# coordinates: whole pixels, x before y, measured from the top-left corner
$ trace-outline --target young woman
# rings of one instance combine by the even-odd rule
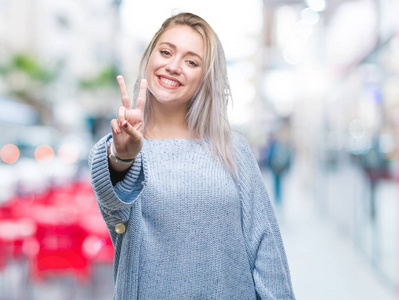
[[[123,105],[119,109],[117,118],[111,121],[112,133],[99,141],[92,150],[89,159],[93,186],[101,212],[107,225],[115,248],[114,269],[114,299],[278,299],[294,299],[288,266],[277,222],[254,155],[246,139],[239,134],[231,132],[227,118],[226,107],[230,94],[222,45],[213,30],[201,17],[188,13],[181,13],[166,20],[153,38],[143,56],[135,109],[131,108],[123,77],[118,76]]]

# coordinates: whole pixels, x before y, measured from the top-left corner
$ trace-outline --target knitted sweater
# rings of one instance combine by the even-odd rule
[[[114,300],[144,299],[148,300],[167,299],[229,300],[262,299],[294,299],[290,276],[285,253],[277,222],[254,155],[246,139],[237,134],[232,134],[232,142],[238,165],[238,178],[234,178],[223,166],[221,162],[211,156],[198,141],[186,139],[157,140],[145,139],[143,147],[124,179],[113,186],[111,182],[106,150],[112,141],[111,134],[103,138],[92,148],[89,159],[93,187],[101,213],[107,225],[115,249],[114,266]],[[115,229],[117,224],[124,224],[126,231]]]

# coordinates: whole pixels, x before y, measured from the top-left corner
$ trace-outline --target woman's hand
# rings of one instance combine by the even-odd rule
[[[147,82],[144,78],[141,82],[139,94],[135,110],[131,108],[130,101],[123,76],[119,75],[117,79],[121,92],[122,106],[119,107],[118,118],[111,120],[111,127],[112,131],[115,155],[122,160],[133,160],[138,155],[142,148],[143,142],[143,124],[144,110],[146,99]]]

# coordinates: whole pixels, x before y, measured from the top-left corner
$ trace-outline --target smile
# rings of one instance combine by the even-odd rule
[[[177,81],[165,78],[166,77],[157,76],[159,82],[163,87],[175,89],[182,85],[181,84],[181,83]]]

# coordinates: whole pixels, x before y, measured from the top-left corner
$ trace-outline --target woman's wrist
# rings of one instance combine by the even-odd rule
[[[133,163],[134,159],[135,158],[122,158],[116,154],[115,146],[113,142],[109,148],[109,158],[116,163],[119,163],[123,165],[129,165]]]
[[[118,155],[117,157],[113,148],[114,147],[113,142],[108,148],[107,154],[109,163],[113,170],[118,172],[122,172],[128,169],[133,164],[134,160],[134,159],[127,160],[119,158]]]

